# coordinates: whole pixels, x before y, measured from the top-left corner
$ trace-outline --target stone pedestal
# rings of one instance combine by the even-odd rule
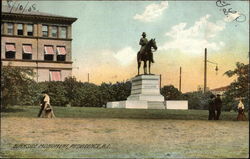
[[[132,79],[132,83],[131,94],[127,99],[126,101],[108,102],[107,104],[107,108],[123,108],[142,109],[165,109],[164,102],[164,98],[160,93],[160,76],[158,75],[141,75],[133,78]]]

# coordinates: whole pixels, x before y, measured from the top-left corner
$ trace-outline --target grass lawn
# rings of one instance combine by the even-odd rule
[[[207,121],[208,114],[208,110],[156,110],[122,109],[88,108],[70,107],[54,107],[54,111],[57,118],[53,119],[38,118],[36,117],[39,110],[39,106],[15,106],[7,109],[2,112],[1,125],[1,146],[0,159],[5,157],[12,158],[97,158],[103,157],[106,158],[248,158],[249,154],[249,121],[240,122],[236,121],[237,112],[222,112],[221,120],[217,121]],[[15,144],[36,144],[39,146],[45,144],[66,144],[70,145],[75,144],[106,144],[110,146],[106,149],[84,148],[70,148],[66,149],[62,148],[23,148],[17,149],[13,148]]]
[[[105,108],[85,107],[53,107],[56,117],[61,118],[117,118],[140,119],[166,119],[189,120],[208,120],[208,110],[159,110],[137,109],[109,109]],[[2,111],[2,117],[36,117],[39,110],[39,106],[14,106]],[[221,120],[227,120],[232,121],[236,120],[237,112],[221,112]]]

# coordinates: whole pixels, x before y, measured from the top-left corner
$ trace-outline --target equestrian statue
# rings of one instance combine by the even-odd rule
[[[140,75],[140,68],[142,60],[144,63],[144,67],[143,65],[144,70],[144,74],[148,74],[147,71],[147,60],[148,62],[148,66],[149,74],[151,74],[150,70],[151,64],[152,63],[154,63],[153,56],[153,51],[154,53],[157,49],[157,46],[155,40],[156,39],[152,39],[148,41],[146,37],[146,33],[144,31],[142,34],[142,38],[140,40],[139,45],[141,45],[141,49],[140,50],[137,54],[138,71],[138,75]],[[151,49],[153,48],[154,50]]]

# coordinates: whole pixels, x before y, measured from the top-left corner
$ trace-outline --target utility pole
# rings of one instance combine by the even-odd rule
[[[217,71],[219,70],[218,67],[218,63],[207,60],[207,48],[205,48],[205,55],[204,59],[205,57],[204,62],[204,94],[207,90],[207,63],[213,64],[217,66],[215,68],[216,74],[217,76]]]
[[[181,93],[181,80],[182,76],[181,78],[182,74],[182,67],[180,67],[180,71],[179,80],[179,90]]]
[[[205,54],[204,67],[204,94],[206,92],[207,84],[207,48],[205,48]]]
[[[89,72],[87,77],[88,79],[88,84],[89,82]]]

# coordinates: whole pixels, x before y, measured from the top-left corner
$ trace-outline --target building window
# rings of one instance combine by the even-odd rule
[[[54,53],[54,51],[53,46],[45,46],[44,49],[45,50],[44,54],[45,52],[44,56],[44,60],[51,61],[53,61]]]
[[[57,38],[58,34],[58,27],[56,26],[52,26],[52,28],[51,33],[52,31],[51,36]]]
[[[23,24],[17,24],[17,34],[19,35],[23,35]]]
[[[50,81],[61,81],[61,71],[57,70],[50,70]]]
[[[42,36],[44,37],[48,37],[48,26],[47,25],[43,25],[42,28]]]
[[[60,38],[66,38],[67,36],[67,27],[61,27],[60,34]]]
[[[30,60],[32,59],[32,45],[28,44],[24,44],[23,47],[23,59]]]
[[[5,50],[6,48],[5,57],[11,59],[15,59],[15,55],[16,51],[15,44],[11,43],[8,43],[7,45],[6,43]]]
[[[66,57],[65,59],[66,55],[66,48],[63,46],[57,46],[57,61],[65,61]]]
[[[12,30],[14,30],[14,26],[13,23],[7,23],[7,34],[12,35],[13,35],[14,31]]]
[[[33,25],[32,24],[28,24],[27,27],[27,35],[29,36],[33,36]]]

